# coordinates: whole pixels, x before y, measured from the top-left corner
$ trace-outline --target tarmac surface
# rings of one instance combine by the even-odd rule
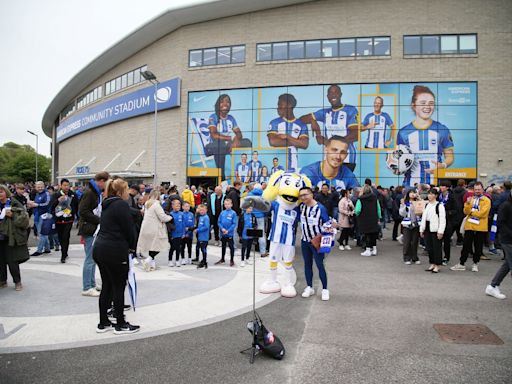
[[[299,247],[296,254],[297,298],[287,299],[274,295],[257,295],[259,313],[267,327],[280,337],[286,348],[286,357],[280,362],[259,354],[253,365],[249,364],[249,357],[239,352],[251,346],[251,337],[245,326],[251,320],[252,286],[252,267],[211,267],[206,271],[191,268],[168,268],[160,255],[160,270],[148,273],[137,271],[137,278],[140,283],[138,309],[126,313],[128,320],[141,325],[141,332],[130,336],[94,333],[97,320],[97,299],[80,296],[81,278],[78,273],[83,255],[76,245],[69,265],[57,265],[59,256],[55,251],[44,259],[34,258],[22,265],[23,292],[14,292],[12,283],[0,292],[0,383],[84,383],[97,382],[120,383],[483,383],[512,383],[512,283],[508,276],[501,288],[508,298],[501,301],[485,295],[484,290],[501,263],[501,256],[480,262],[480,273],[451,271],[446,266],[438,275],[424,272],[429,259],[421,255],[422,265],[403,265],[400,244],[386,240],[378,243],[379,255],[375,257],[360,257],[358,248],[348,251],[333,250],[326,260],[331,298],[327,303],[319,299],[320,283],[315,279],[316,296],[306,299],[299,296],[304,287],[303,264]],[[455,344],[443,341],[433,326],[437,323],[486,325],[503,341],[502,345]],[[256,264],[258,284],[266,276],[267,260],[258,259]],[[211,262],[219,258],[219,247],[209,246]],[[452,263],[458,261],[460,247],[452,249]],[[37,339],[47,337],[48,344],[38,344]],[[208,307],[216,308],[219,313],[208,313]],[[30,329],[32,337],[20,337]],[[74,272],[62,273],[63,267]],[[202,297],[207,301],[197,302]]]

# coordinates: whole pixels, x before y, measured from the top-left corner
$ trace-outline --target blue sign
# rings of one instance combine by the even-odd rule
[[[56,137],[58,143],[75,135],[94,128],[122,120],[128,119],[137,116],[154,112],[155,108],[155,89],[153,85],[134,92],[115,98],[73,115],[61,123],[57,128]],[[158,84],[156,98],[159,111],[180,106],[180,78],[175,78]]]
[[[79,166],[77,167],[76,168],[76,174],[86,174],[90,173],[89,168],[88,166]]]

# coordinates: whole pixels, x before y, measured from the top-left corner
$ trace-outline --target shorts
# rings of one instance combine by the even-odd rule
[[[282,244],[275,242],[270,242],[269,255],[270,261],[277,262],[282,262],[289,263],[293,262],[295,254],[295,245],[290,245]]]

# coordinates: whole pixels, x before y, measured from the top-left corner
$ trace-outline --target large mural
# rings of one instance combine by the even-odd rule
[[[266,181],[273,172],[280,169],[292,169],[309,176],[314,184],[320,186],[325,183],[342,190],[361,185],[367,177],[381,186],[402,185],[413,186],[417,183],[437,183],[438,178],[475,178],[477,173],[477,84],[472,82],[432,83],[338,84],[274,87],[190,92],[188,103],[188,163],[187,172],[189,177],[217,177],[230,183],[240,179],[243,183]]]

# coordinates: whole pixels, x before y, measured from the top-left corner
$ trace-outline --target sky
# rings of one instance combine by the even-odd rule
[[[50,139],[42,132],[41,123],[44,113],[52,100],[67,82],[95,58],[131,32],[170,8],[201,3],[206,0],[149,0],[145,2],[129,0],[0,0],[0,72],[2,76],[0,98],[0,146],[10,141],[20,144],[28,144],[35,148],[36,138],[25,131],[30,130],[39,135],[39,153],[50,157],[51,148]]]

